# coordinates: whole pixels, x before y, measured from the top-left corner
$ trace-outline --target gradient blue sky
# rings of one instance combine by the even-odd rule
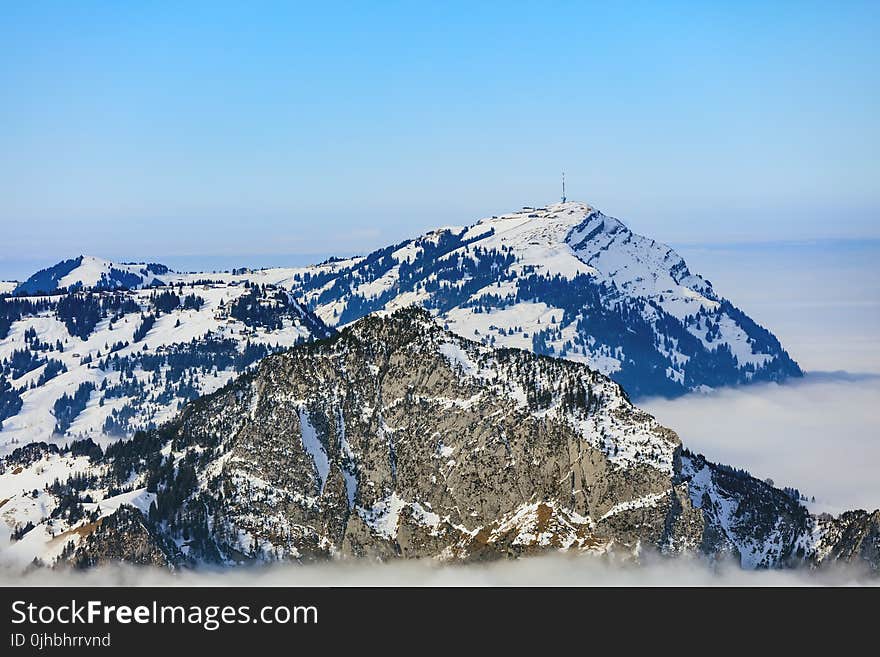
[[[0,11],[0,277],[20,276],[63,257],[87,253],[118,259],[165,259],[177,264],[208,257],[243,264],[267,264],[297,255],[362,252],[438,225],[468,223],[482,216],[557,199],[560,170],[566,170],[570,198],[588,201],[654,238],[673,243],[880,237],[880,54],[880,3],[743,2],[731,3],[508,3],[483,3],[208,3],[5,3]]]

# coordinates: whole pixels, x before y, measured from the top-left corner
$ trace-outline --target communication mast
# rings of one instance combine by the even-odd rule
[[[562,173],[562,203],[566,203],[565,182],[565,175],[563,171]]]

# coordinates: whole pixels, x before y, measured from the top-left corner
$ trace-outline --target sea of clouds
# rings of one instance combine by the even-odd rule
[[[704,395],[695,394],[674,400],[649,400],[640,404],[663,424],[675,429],[686,446],[712,460],[744,468],[760,479],[771,478],[777,486],[792,486],[817,503],[807,505],[814,511],[827,511],[835,514],[847,509],[862,508],[872,510],[880,506],[880,375],[865,375],[809,373],[801,380],[784,384],[765,384],[720,390]]]
[[[679,248],[693,270],[708,273],[718,292],[728,297],[774,333],[806,372],[805,378],[781,384],[765,384],[718,390],[707,395],[693,394],[674,400],[643,400],[638,403],[679,434],[686,446],[712,460],[748,469],[756,477],[773,479],[777,486],[791,486],[817,501],[810,509],[835,513],[848,509],[880,507],[880,287],[880,241],[860,241],[708,246]]]
[[[666,557],[643,554],[638,565],[592,554],[556,554],[478,564],[440,564],[434,561],[402,561],[385,563],[356,561],[343,561],[304,565],[290,564],[220,570],[203,570],[174,573],[152,568],[117,565],[82,571],[34,570],[24,575],[0,569],[0,586],[18,585],[29,586],[310,586],[326,587],[369,586],[631,586],[880,586],[880,578],[868,576],[865,571],[854,567],[838,567],[825,570],[745,571],[733,563],[713,563],[697,557]]]

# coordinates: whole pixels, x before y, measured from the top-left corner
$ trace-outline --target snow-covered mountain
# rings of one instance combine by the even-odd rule
[[[491,217],[466,228],[444,228],[358,258],[300,271],[278,281],[305,301],[329,325],[342,326],[373,311],[419,304],[438,316],[451,331],[488,345],[518,347],[587,364],[617,380],[632,396],[665,395],[672,396],[696,389],[801,376],[801,371],[774,336],[714,290],[710,282],[690,272],[684,260],[669,247],[632,232],[622,223],[583,203],[564,203]]]
[[[63,261],[49,268],[39,271],[14,288],[13,294],[20,295],[49,294],[83,289],[102,290],[131,289],[164,284],[163,279],[171,272],[164,265],[153,263],[116,263],[92,256],[81,256]]]
[[[717,465],[683,449],[676,434],[633,406],[618,384],[581,363],[479,344],[443,329],[427,312],[412,308],[366,317],[332,337],[264,358],[254,370],[212,394],[190,404],[170,423],[103,449],[87,440],[62,449],[39,444],[21,447],[0,462],[0,562],[24,567],[33,562],[90,566],[116,560],[174,568],[209,563],[228,566],[278,560],[426,557],[442,560],[481,560],[562,550],[613,553],[632,559],[648,548],[667,554],[694,553],[737,560],[745,568],[816,566],[845,561],[880,570],[880,512],[853,511],[834,518],[813,516],[792,496],[733,468]]]

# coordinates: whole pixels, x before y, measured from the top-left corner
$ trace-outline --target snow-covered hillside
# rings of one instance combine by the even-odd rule
[[[29,442],[42,441],[61,445],[76,439],[91,437],[100,445],[169,420],[184,402],[218,388],[268,354],[306,340],[325,337],[333,333],[283,289],[240,282],[191,284],[172,287],[166,286],[120,292],[74,292],[61,295],[12,298],[0,303],[5,314],[0,316],[0,455]]]

